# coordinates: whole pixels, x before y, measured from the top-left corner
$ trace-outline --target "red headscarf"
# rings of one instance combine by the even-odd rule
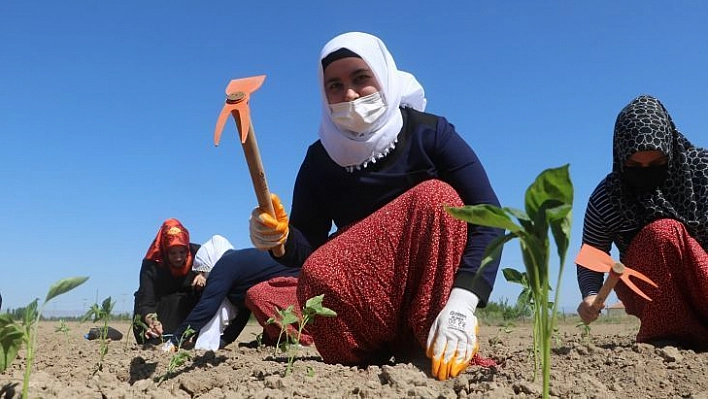
[[[190,240],[188,231],[178,220],[174,219],[167,219],[162,225],[146,254],[145,258],[154,261],[160,266],[168,266],[170,271],[173,276],[185,276],[191,268],[193,260],[193,256],[190,249]],[[168,253],[168,249],[175,246],[182,246],[187,248],[187,255],[185,263],[181,268],[172,267],[169,263]]]

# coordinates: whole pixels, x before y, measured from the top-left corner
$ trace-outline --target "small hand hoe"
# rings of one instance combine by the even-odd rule
[[[645,299],[651,302],[651,298],[642,292],[630,279],[630,277],[635,277],[653,286],[658,288],[657,284],[643,274],[630,268],[619,262],[617,262],[604,252],[586,244],[583,244],[574,263],[594,271],[606,273],[609,272],[608,276],[593,302],[592,306],[599,312],[602,308],[607,297],[620,279],[633,291]]]
[[[250,110],[249,105],[250,95],[260,87],[265,79],[265,74],[246,78],[231,80],[226,89],[226,102],[217,120],[214,136],[214,144],[218,146],[224,126],[230,113],[236,122],[244,152],[260,209],[266,210],[275,219],[275,212],[273,208],[265,174],[257,144],[255,133],[250,117]],[[285,248],[281,245],[273,249],[273,253],[277,256],[282,256]]]

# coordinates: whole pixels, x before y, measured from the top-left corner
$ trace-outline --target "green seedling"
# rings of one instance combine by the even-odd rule
[[[155,379],[158,384],[166,380],[172,376],[178,368],[185,364],[189,360],[191,360],[191,356],[190,353],[182,349],[182,344],[196,332],[188,326],[183,334],[179,339],[176,352],[172,354],[165,373],[159,377]]]
[[[52,299],[71,290],[84,283],[90,277],[72,277],[59,280],[51,286],[42,305],[38,307],[38,299],[36,299],[26,307],[22,317],[22,325],[19,325],[13,321],[9,314],[0,315],[0,372],[5,371],[16,357],[19,350],[24,342],[26,353],[26,362],[23,383],[22,397],[27,399],[32,367],[35,356],[38,323],[45,305]]]
[[[136,314],[131,321],[128,331],[126,334],[126,350],[129,346],[130,341],[129,337],[133,334],[134,329],[138,328],[140,332],[139,336],[144,338],[149,328],[146,323],[142,320],[141,315]],[[140,344],[138,343],[136,337],[136,343]]]
[[[99,337],[99,358],[95,372],[103,370],[103,361],[108,351],[108,346],[109,342],[108,337],[108,325],[111,318],[111,313],[115,304],[115,303],[110,296],[104,300],[100,306],[96,303],[95,303],[90,307],[81,320],[82,323],[91,318],[93,323],[102,322],[102,325],[99,329],[100,332]]]
[[[263,332],[257,333],[259,334],[252,333],[252,336],[253,334],[257,344],[257,349],[260,351],[263,347]]]
[[[588,339],[591,335],[591,328],[589,324],[585,324],[585,323],[581,321],[574,326],[579,329],[580,329],[580,335],[582,340],[584,341]]]
[[[336,312],[322,305],[324,294],[322,294],[311,298],[306,301],[306,305],[302,309],[302,317],[298,316],[294,310],[294,305],[290,305],[284,310],[276,308],[277,316],[267,320],[267,324],[279,323],[281,329],[275,349],[279,348],[284,352],[288,352],[288,361],[285,373],[286,376],[292,372],[293,364],[298,351],[300,347],[300,339],[305,326],[313,321],[316,316],[329,317],[337,317]],[[288,326],[295,325],[297,333],[294,337],[287,332]],[[282,347],[281,346],[281,337],[286,337]]]
[[[70,329],[66,323],[63,319],[59,319],[59,325],[55,328],[55,332],[61,333],[65,336],[66,340],[68,346],[69,343],[69,335]]]
[[[548,399],[550,390],[550,366],[551,340],[556,322],[558,301],[563,270],[571,232],[573,189],[569,174],[569,166],[548,169],[542,172],[525,192],[525,211],[507,207],[501,208],[485,204],[459,207],[448,207],[447,211],[454,217],[474,224],[506,229],[507,233],[490,244],[485,252],[482,267],[493,259],[499,259],[504,244],[515,238],[519,239],[531,299],[533,303],[534,320],[533,341],[534,365],[534,379],[538,371],[539,356],[543,372],[543,397]],[[549,266],[550,256],[549,229],[554,238],[560,263],[555,292],[555,299],[550,301],[550,273]],[[519,223],[513,222],[512,217],[516,218]]]

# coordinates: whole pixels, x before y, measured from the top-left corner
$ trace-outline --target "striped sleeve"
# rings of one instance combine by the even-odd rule
[[[589,198],[584,220],[582,243],[591,245],[609,254],[611,249],[612,242],[615,237],[621,223],[620,215],[616,212],[610,201],[605,189],[605,179],[596,188]],[[583,298],[588,296],[597,294],[603,282],[604,274],[587,269],[576,264],[578,284]]]

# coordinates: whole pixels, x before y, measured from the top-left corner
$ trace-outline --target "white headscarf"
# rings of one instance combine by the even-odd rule
[[[219,235],[213,235],[208,241],[203,244],[197,252],[193,263],[192,270],[196,272],[200,272],[209,273],[217,262],[223,255],[228,250],[234,249],[231,243],[225,238]]]
[[[399,107],[411,107],[422,112],[426,105],[424,90],[412,74],[398,70],[391,55],[382,41],[373,35],[359,32],[350,32],[338,36],[327,43],[321,51],[319,66],[319,79],[322,102],[322,115],[319,132],[320,139],[329,156],[339,165],[349,170],[365,168],[369,162],[375,163],[377,159],[384,158],[394,147],[403,124],[402,116]],[[349,133],[341,131],[332,121],[324,86],[324,76],[321,62],[327,55],[341,48],[347,48],[361,57],[371,69],[381,87],[380,91],[387,108],[385,113],[377,120],[375,129],[365,137],[355,138]]]

